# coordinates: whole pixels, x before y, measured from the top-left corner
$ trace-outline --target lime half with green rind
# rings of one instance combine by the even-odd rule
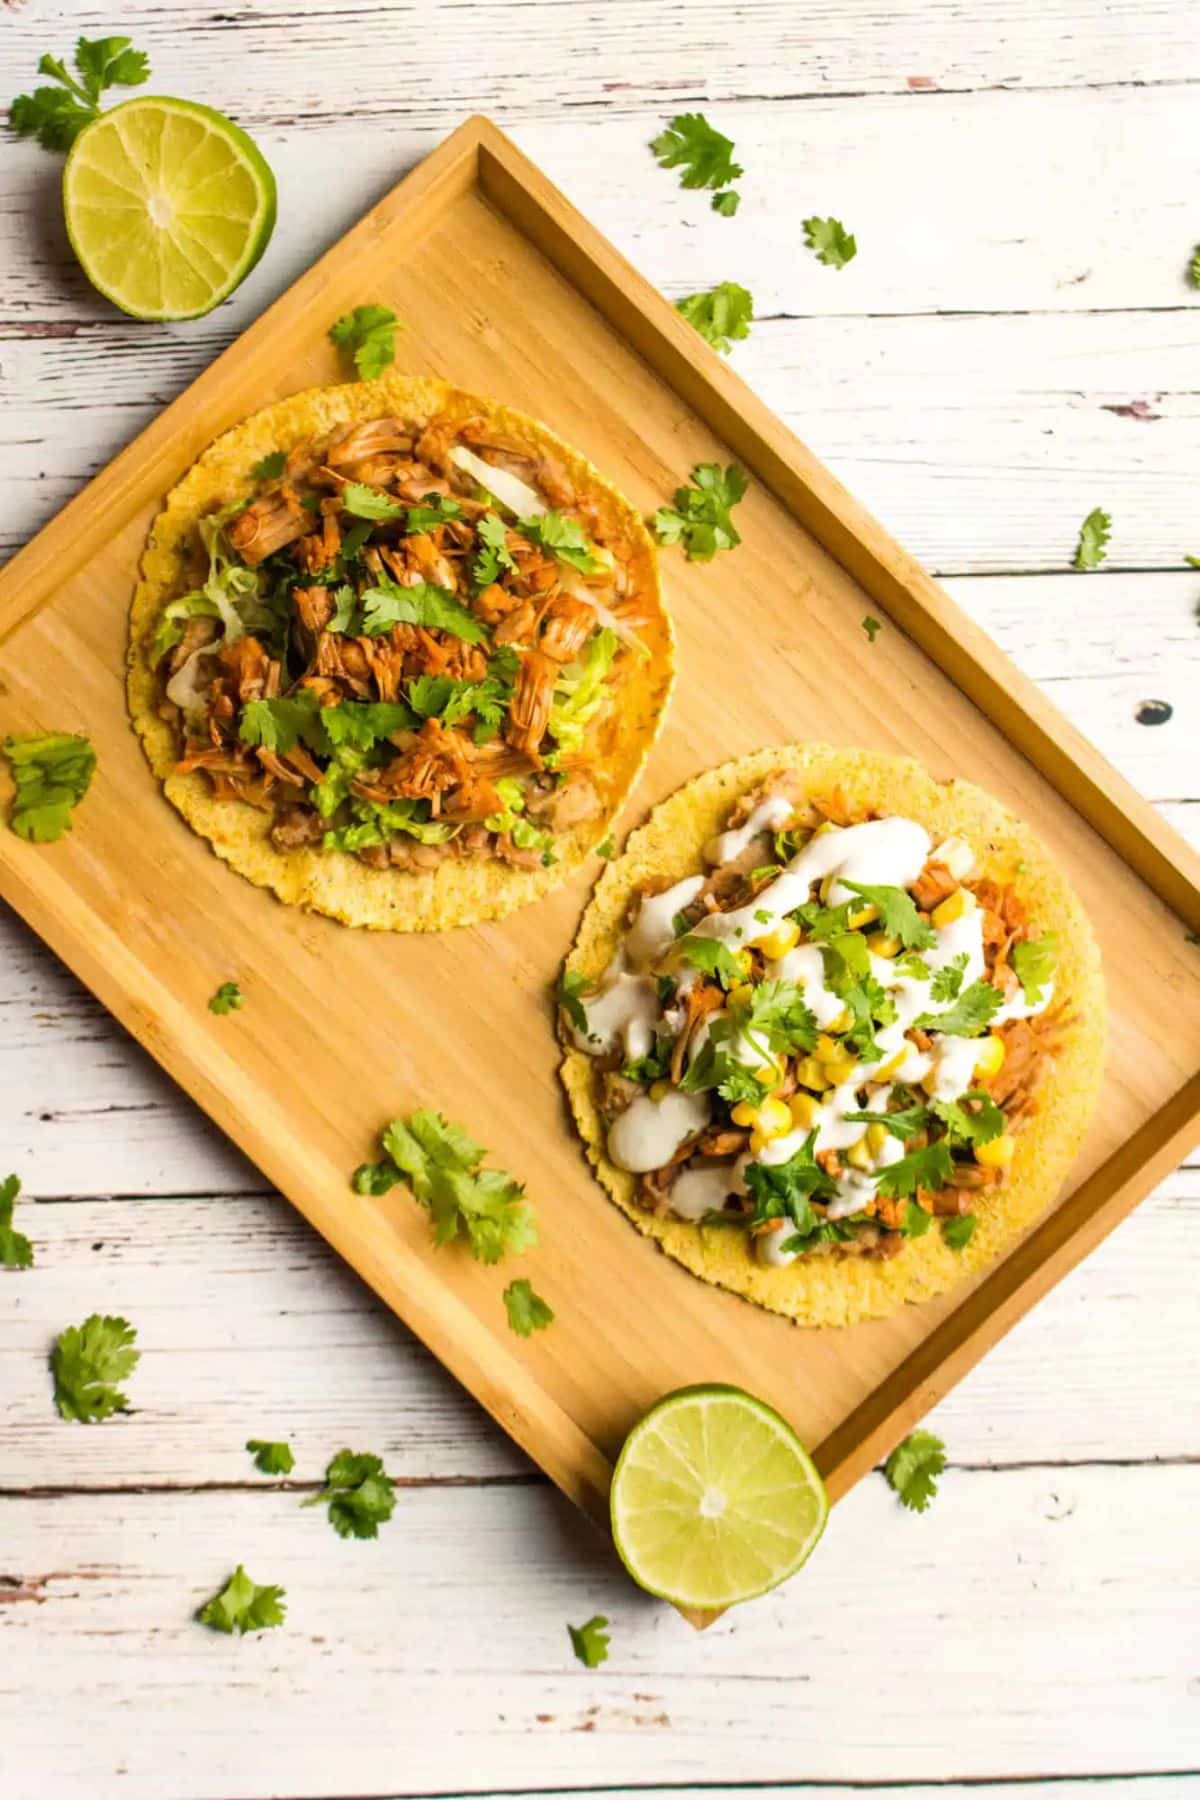
[[[660,1400],[629,1434],[614,1471],[610,1502],[614,1544],[637,1584],[676,1605],[708,1610],[720,1609],[763,1594],[796,1572],[809,1557],[825,1526],[829,1506],[822,1478],[795,1432],[774,1409],[734,1386],[708,1385],[682,1389]]]
[[[123,311],[139,319],[170,321],[203,316],[231,294],[259,260],[271,236],[276,216],[276,183],[269,165],[249,136],[220,112],[197,103],[160,96],[138,96],[108,110],[86,127],[75,140],[63,171],[65,225],[75,253],[91,284]]]

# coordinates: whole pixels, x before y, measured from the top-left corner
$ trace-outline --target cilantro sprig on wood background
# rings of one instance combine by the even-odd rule
[[[38,71],[57,85],[37,87],[33,92],[17,96],[11,104],[10,125],[21,136],[35,136],[44,149],[67,151],[81,130],[100,114],[99,96],[110,87],[142,85],[151,73],[147,54],[132,48],[129,37],[115,36],[93,40],[81,36],[76,42],[73,74],[64,61],[46,52],[39,61]]]
[[[33,1266],[34,1259],[33,1248],[28,1238],[14,1229],[12,1222],[15,1202],[20,1192],[21,1182],[15,1174],[11,1174],[0,1182],[0,1266],[9,1269],[26,1269]]]
[[[361,1194],[379,1195],[406,1181],[416,1198],[431,1213],[436,1244],[444,1244],[461,1237],[477,1260],[490,1264],[533,1247],[537,1238],[536,1219],[522,1186],[506,1171],[482,1167],[485,1152],[461,1127],[426,1108],[390,1122],[381,1135],[385,1156],[380,1162],[359,1166],[351,1185]]]

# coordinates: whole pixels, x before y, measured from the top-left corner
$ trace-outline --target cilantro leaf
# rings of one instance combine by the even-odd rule
[[[498,514],[489,512],[480,517],[476,523],[476,533],[484,548],[477,552],[471,572],[477,584],[481,588],[494,583],[502,570],[517,574],[519,566],[507,546],[508,528]]]
[[[691,471],[691,486],[682,486],[675,491],[673,507],[662,507],[652,516],[651,525],[659,541],[666,544],[682,544],[688,560],[709,561],[720,550],[732,549],[742,541],[732,521],[731,510],[743,497],[747,488],[747,476],[737,464],[731,465],[723,472],[719,464],[698,464]]]
[[[1011,962],[1029,1005],[1036,1006],[1042,1001],[1045,986],[1052,980],[1057,958],[1057,937],[1052,931],[1037,938],[1021,941],[1014,944],[1011,951]]]
[[[561,561],[585,574],[599,573],[608,566],[596,553],[594,545],[577,522],[556,511],[547,511],[542,514],[519,521],[519,531]]]
[[[350,482],[342,489],[340,497],[344,511],[358,519],[374,522],[392,520],[400,517],[407,511],[406,507],[378,489],[358,482]]]
[[[902,1235],[909,1239],[923,1237],[929,1230],[932,1223],[932,1216],[914,1200],[910,1200],[907,1205],[904,1220],[901,1227]]]
[[[337,705],[321,709],[321,723],[330,744],[337,748],[348,746],[366,751],[396,731],[413,728],[416,724],[413,708],[402,702],[369,702],[343,701]]]
[[[957,1101],[932,1101],[930,1110],[946,1127],[951,1138],[958,1142],[974,1146],[986,1144],[1003,1134],[1006,1124],[1004,1113],[983,1090],[972,1090]]]
[[[939,1438],[927,1430],[916,1430],[895,1448],[886,1461],[884,1471],[885,1477],[905,1507],[918,1512],[924,1512],[937,1491],[937,1478],[946,1467],[945,1446]]]
[[[593,983],[574,970],[565,968],[556,989],[556,996],[558,1004],[573,1026],[582,1033],[588,1033],[587,1017],[581,998],[593,990]]]
[[[918,1188],[936,1190],[944,1187],[953,1173],[954,1164],[947,1142],[940,1140],[928,1147],[911,1152],[896,1162],[878,1171],[875,1177],[877,1194],[880,1198],[899,1199],[914,1196]]]
[[[840,997],[847,998],[850,987],[870,980],[870,953],[865,939],[858,931],[845,931],[831,937],[822,946],[822,959],[826,984]]]
[[[517,1335],[528,1338],[533,1331],[544,1329],[554,1320],[555,1314],[549,1305],[533,1289],[527,1278],[513,1281],[504,1291],[503,1298],[510,1327]]]
[[[233,981],[226,981],[220,985],[208,1002],[208,1009],[216,1015],[223,1016],[240,1009],[244,1003],[244,996],[238,984]]]
[[[896,959],[894,967],[896,973],[906,978],[926,980],[930,979],[931,973],[928,962],[914,953],[910,952]]]
[[[968,1213],[944,1220],[942,1234],[944,1242],[954,1251],[961,1251],[970,1240],[974,1232],[977,1222],[975,1214]]]
[[[707,938],[694,934],[688,934],[677,941],[674,948],[687,963],[707,976],[715,977],[726,990],[745,980],[744,966],[738,955],[717,939]]]
[[[809,1235],[817,1221],[809,1203],[813,1197],[826,1198],[836,1195],[837,1185],[816,1160],[815,1155],[816,1129],[808,1134],[803,1145],[786,1162],[769,1164],[751,1161],[745,1168],[745,1181],[755,1203],[752,1222],[756,1224],[776,1218],[790,1219],[800,1235]]]
[[[861,896],[867,904],[876,907],[883,930],[889,936],[898,937],[905,949],[918,950],[929,948],[936,942],[936,935],[932,928],[921,918],[914,901],[906,890],[898,886],[865,884],[844,878],[842,884]]]
[[[447,521],[461,519],[464,512],[459,502],[449,496],[432,492],[425,495],[421,505],[407,507],[406,531],[410,534],[426,532]]]
[[[485,1152],[462,1129],[436,1112],[424,1109],[391,1121],[382,1134],[386,1157],[383,1165],[363,1165],[355,1174],[354,1185],[357,1192],[375,1194],[387,1191],[392,1166],[398,1179],[407,1180],[415,1198],[430,1211],[438,1246],[463,1235],[473,1256],[486,1264],[498,1263],[504,1255],[529,1249],[537,1240],[535,1216],[522,1187],[505,1171],[480,1167]]]
[[[882,1125],[893,1137],[905,1142],[927,1128],[931,1116],[929,1108],[921,1103],[891,1112],[883,1112],[867,1110],[845,1113],[845,1118],[850,1122]]]
[[[15,1174],[11,1174],[0,1183],[0,1266],[11,1269],[23,1269],[33,1266],[34,1258],[33,1249],[29,1239],[12,1227],[14,1205],[21,1188],[20,1180]]]
[[[278,450],[267,454],[252,466],[250,473],[251,479],[257,482],[275,479],[282,475],[286,466],[287,456],[284,451]]]
[[[1079,539],[1074,559],[1074,567],[1078,570],[1094,570],[1106,559],[1107,547],[1111,533],[1111,516],[1100,508],[1095,508],[1087,515],[1080,528]]]
[[[131,49],[131,40],[123,35],[94,40],[80,37],[75,47],[74,62],[89,96],[95,103],[102,91],[113,85],[139,85],[147,81],[150,71],[147,53]]]
[[[611,831],[594,849],[594,854],[605,859],[611,859],[616,853],[615,839]]]
[[[965,952],[951,958],[949,962],[938,969],[933,975],[930,991],[931,999],[939,1003],[949,1002],[957,998],[962,986],[963,977],[969,960],[969,954]]]
[[[870,642],[873,643],[878,633],[882,628],[881,622],[872,616],[868,615],[863,618],[861,625]]]
[[[398,623],[411,624],[444,631],[469,643],[482,643],[488,636],[487,628],[469,609],[445,590],[424,582],[402,587],[386,576],[379,576],[375,586],[364,591],[360,597],[363,609],[363,635],[382,636]]]
[[[200,1622],[214,1629],[230,1634],[263,1630],[282,1624],[286,1615],[285,1590],[280,1586],[255,1584],[240,1563],[226,1585],[198,1611],[196,1616]]]
[[[62,1418],[85,1423],[100,1422],[115,1412],[127,1410],[127,1398],[114,1384],[130,1376],[140,1359],[140,1352],[133,1348],[137,1331],[122,1317],[92,1314],[81,1325],[67,1328],[59,1335],[51,1355],[57,1407]]]
[[[398,321],[393,311],[379,304],[370,304],[357,307],[336,321],[330,329],[330,339],[344,352],[351,354],[360,377],[365,380],[376,379],[395,360],[395,333]]]
[[[985,1030],[1002,1003],[1001,992],[985,981],[976,981],[963,991],[951,1007],[942,1012],[921,1014],[914,1023],[922,1029],[935,1030],[945,1035],[971,1037],[978,1036]]]
[[[327,1466],[325,1487],[303,1503],[305,1507],[326,1503],[330,1522],[341,1537],[364,1540],[377,1538],[379,1525],[392,1517],[395,1505],[395,1483],[384,1473],[382,1459],[370,1453],[353,1453],[347,1449],[338,1453]]]
[[[95,753],[85,736],[60,733],[49,733],[5,737],[2,748],[10,763],[16,790],[9,821],[11,830],[28,841],[38,843],[55,842],[72,828],[71,812],[88,791],[96,765]]]
[[[245,1447],[254,1457],[256,1467],[265,1474],[289,1475],[294,1467],[294,1456],[290,1447],[285,1441],[247,1440]]]
[[[287,754],[299,740],[318,753],[327,752],[328,745],[322,721],[322,710],[317,694],[310,689],[301,689],[290,697],[271,699],[251,699],[245,703],[239,725],[239,736],[242,742],[280,754]]]
[[[737,213],[740,203],[740,194],[736,191],[731,190],[715,194],[711,200],[711,209],[724,217],[732,217]]]
[[[720,1040],[718,1027],[714,1026],[699,1053],[690,1060],[679,1085],[684,1093],[715,1091],[731,1105],[744,1100],[756,1105],[761,1102],[767,1090],[765,1085],[752,1070],[733,1056]]]
[[[673,117],[668,128],[652,141],[650,146],[661,167],[682,169],[680,184],[687,189],[725,189],[743,174],[743,169],[732,160],[734,148],[732,141],[714,129],[701,113],[685,113]]]
[[[117,36],[95,40],[79,37],[73,58],[79,79],[71,74],[63,61],[46,52],[39,61],[38,71],[60,85],[39,88],[15,98],[10,109],[10,124],[20,136],[35,136],[44,149],[68,150],[81,129],[99,114],[98,101],[102,91],[113,85],[136,86],[148,79],[149,65],[146,53],[130,48],[131,39]]]
[[[803,990],[796,982],[772,979],[755,985],[744,1008],[738,1008],[737,1021],[744,1031],[762,1034],[774,1050],[808,1053],[815,1049],[818,1032],[815,1016],[805,1002]]]
[[[580,1626],[566,1625],[574,1652],[578,1660],[588,1668],[595,1668],[608,1659],[610,1638],[606,1629],[609,1623],[608,1617],[601,1615],[596,1615]]]
[[[820,262],[839,270],[856,256],[857,248],[855,237],[846,232],[842,224],[833,217],[825,218],[814,216],[803,221],[806,243]]]
[[[1188,275],[1191,285],[1200,288],[1200,244],[1195,249],[1189,261],[1188,268]]]
[[[692,294],[677,302],[677,309],[713,348],[723,354],[728,354],[732,341],[746,339],[754,316],[753,299],[748,290],[736,283],[723,282],[711,290]]]

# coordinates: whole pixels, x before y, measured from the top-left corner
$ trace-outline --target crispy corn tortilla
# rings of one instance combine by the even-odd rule
[[[631,896],[650,883],[669,885],[703,867],[702,846],[723,824],[734,800],[778,774],[800,776],[806,793],[826,797],[839,788],[852,810],[912,817],[937,839],[959,834],[975,849],[980,874],[1017,886],[1035,930],[1059,934],[1055,992],[1072,1017],[1039,1092],[1039,1111],[1017,1131],[1015,1159],[1002,1186],[980,1196],[975,1232],[962,1252],[951,1250],[936,1229],[908,1242],[892,1261],[830,1255],[799,1259],[785,1268],[765,1267],[752,1256],[743,1233],[648,1214],[635,1203],[636,1178],[612,1164],[605,1153],[603,1124],[594,1096],[594,1060],[569,1048],[560,1070],[590,1160],[609,1195],[640,1231],[698,1277],[808,1326],[841,1326],[890,1313],[906,1302],[920,1302],[984,1268],[1053,1201],[1077,1153],[1098,1097],[1105,1051],[1104,984],[1099,953],[1087,916],[1049,854],[1029,829],[989,794],[965,782],[938,783],[914,760],[872,752],[805,744],[762,750],[701,775],[660,805],[603,874],[585,914],[568,966],[591,980],[599,977],[619,944]]]
[[[127,692],[133,725],[172,805],[233,869],[284,902],[321,912],[352,926],[403,931],[440,930],[503,916],[540,897],[563,880],[604,837],[644,763],[664,716],[673,673],[673,637],[661,596],[654,545],[638,513],[584,458],[531,418],[437,380],[389,374],[380,380],[306,390],[262,410],[214,441],[169,495],[150,532],[131,613]],[[203,774],[177,775],[175,732],[157,713],[158,687],[147,646],[165,600],[195,585],[199,572],[196,524],[201,517],[251,490],[250,469],[262,456],[328,433],[339,425],[395,414],[420,425],[438,413],[485,420],[506,437],[553,456],[571,479],[581,500],[595,507],[605,537],[628,545],[630,585],[646,623],[637,629],[650,654],[645,659],[629,658],[617,696],[612,738],[602,759],[602,813],[556,836],[557,861],[551,868],[517,869],[495,859],[446,860],[427,872],[370,868],[353,856],[307,847],[281,853],[269,840],[273,816],[242,802],[216,800]]]

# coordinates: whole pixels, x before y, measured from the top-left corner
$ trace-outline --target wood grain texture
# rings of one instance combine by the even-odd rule
[[[22,1207],[22,1224],[37,1246],[36,1273],[7,1279],[0,1296],[8,1320],[0,1344],[0,1390],[6,1397],[0,1488],[67,1487],[93,1489],[259,1482],[243,1444],[249,1437],[286,1437],[297,1452],[296,1480],[314,1482],[337,1445],[372,1446],[405,1481],[532,1479],[532,1466],[278,1196],[225,1195],[195,1199],[43,1202]],[[1200,1388],[1200,1344],[1192,1327],[1193,1283],[1180,1249],[1200,1228],[1200,1169],[1176,1173],[937,1407],[927,1422],[946,1442],[955,1465],[1045,1464],[1194,1458],[1197,1446],[1195,1409],[1180,1400]],[[144,1359],[128,1389],[133,1412],[100,1431],[64,1426],[51,1407],[46,1350],[63,1326],[96,1309],[136,1321]]]
[[[599,8],[360,4],[336,18],[275,3],[204,16],[134,3],[117,20],[96,3],[50,16],[31,3],[3,15],[8,92],[32,83],[37,56],[83,32],[125,30],[154,49],[155,85],[227,107],[255,129],[280,178],[281,218],[268,257],[213,319],[162,333],[111,314],[80,278],[57,224],[57,160],[9,138],[0,165],[0,546],[15,548],[463,113],[483,102],[635,263],[672,297],[735,276],[754,291],[760,315],[854,315],[821,337],[821,367],[791,337],[786,381],[762,357],[752,381],[824,454],[855,460],[852,483],[935,569],[1061,567],[1075,522],[1063,510],[1090,472],[1141,566],[1167,567],[1195,543],[1194,506],[1180,519],[1178,472],[1196,467],[1193,356],[1173,337],[1160,384],[1152,323],[1129,309],[1197,307],[1180,274],[1195,227],[1195,18],[1178,0],[1000,0],[993,6],[813,0],[739,8],[624,0]],[[1105,1544],[1081,1555],[1077,1473],[1069,1469],[968,1479],[985,1483],[967,1521],[878,1509],[776,1602],[784,1624],[728,1643],[709,1632],[698,1660],[681,1626],[639,1639],[637,1676],[616,1689],[567,1663],[563,1625],[619,1598],[591,1583],[565,1508],[515,1492],[504,1550],[514,1572],[498,1594],[490,1554],[474,1604],[441,1553],[385,1573],[327,1532],[320,1583],[356,1603],[286,1648],[313,1703],[286,1710],[290,1781],[276,1770],[261,1683],[284,1634],[232,1646],[198,1635],[178,1602],[247,1548],[236,1517],[208,1567],[192,1499],[162,1495],[151,1518],[124,1492],[86,1497],[86,1530],[39,1499],[22,1516],[0,1496],[0,1535],[22,1571],[77,1570],[98,1544],[124,1571],[97,1607],[88,1578],[59,1588],[55,1603],[0,1605],[5,1651],[1,1714],[23,1720],[19,1767],[0,1758],[6,1800],[107,1800],[131,1789],[119,1770],[141,1734],[135,1790],[167,1800],[211,1792],[346,1800],[348,1746],[360,1794],[408,1792],[414,1719],[429,1789],[546,1786],[545,1735],[579,1724],[571,1787],[744,1781],[782,1729],[788,1753],[769,1793],[793,1792],[840,1746],[835,1779],[894,1778],[920,1732],[921,1800],[945,1795],[987,1755],[987,1798],[1175,1800],[1198,1782],[1114,1772],[1200,1765],[1194,1695],[1183,1750],[1128,1706],[1196,1676],[1194,1640],[1168,1658],[1104,1556],[1155,1539],[1160,1575],[1195,1593],[1192,1519],[1110,1486],[1127,1473],[1097,1467],[1086,1478],[1120,1510]],[[83,1317],[100,1293],[165,1327],[170,1295],[185,1318],[137,1379],[155,1392],[154,1413],[74,1435],[47,1413],[41,1365],[20,1375],[22,1436],[10,1430],[0,1373],[0,1467],[36,1431],[40,1480],[84,1479],[91,1459],[119,1488],[188,1471],[236,1469],[251,1412],[295,1420],[310,1461],[359,1433],[407,1473],[494,1474],[523,1466],[504,1438],[277,1200],[221,1199],[158,1208],[122,1198],[32,1210],[55,1299],[32,1306],[34,1277],[0,1277],[0,1347]],[[982,1363],[935,1415],[954,1456],[979,1461],[1196,1455],[1191,1284],[1200,1217],[1191,1173],[1171,1180]],[[0,1174],[14,1164],[42,1194],[245,1193],[263,1181],[37,943],[0,908]],[[1174,823],[1197,832],[1195,603],[1200,577],[1129,574],[1075,580],[951,582],[952,592]],[[906,382],[882,312],[1082,312],[1125,308],[1078,392],[1068,343],[1030,316],[980,330],[981,360],[1003,343],[1010,391],[915,337],[922,381]],[[696,103],[732,134],[750,173],[739,219],[720,222],[652,165],[643,143],[675,108]],[[673,1728],[651,1727],[658,1673],[682,1670],[717,1722],[681,1771]],[[419,1544],[495,1552],[493,1488],[444,1515],[435,1489]],[[839,210],[859,236],[859,261],[842,275],[820,268],[798,244],[795,217]],[[1022,1495],[1057,1495],[1052,1571],[1027,1558]],[[386,1641],[418,1619],[430,1655],[370,1672],[382,1623]],[[866,1673],[885,1705],[845,1727],[845,1695],[878,1645]],[[173,1689],[155,1673],[157,1598],[170,1590]],[[1151,731],[1132,722],[1131,704],[1158,694],[1176,703],[1172,724]],[[506,1673],[498,1689],[480,1673],[498,1615]],[[1087,1628],[1058,1637],[1058,1589],[1068,1623],[1091,1595]],[[993,1672],[979,1619],[993,1620],[1006,1662]],[[1134,400],[1167,417],[1144,421],[1101,411]],[[213,1322],[245,1348],[239,1359],[214,1353]],[[874,399],[863,366],[878,355],[888,375]],[[1105,1782],[1036,1779],[1069,1764]],[[271,1578],[277,1537],[263,1529],[261,1579]],[[821,405],[814,431],[804,415],[810,376]],[[105,1637],[132,1604],[132,1639]],[[1188,1380],[1174,1383],[1157,1322]],[[906,92],[909,80],[976,92]],[[154,1531],[156,1574],[136,1562]],[[1169,454],[1136,442],[1167,428]],[[363,128],[364,69],[377,115]]]
[[[296,10],[276,0],[239,15],[198,15],[186,0],[159,0],[138,14],[139,41],[150,50],[156,89],[236,109],[239,121],[253,129],[284,123],[300,134],[349,112],[372,125],[393,116],[444,130],[475,109],[497,110],[514,121],[561,108],[584,117],[650,108],[668,110],[736,100],[903,94],[917,107],[932,89],[1075,87],[1086,84],[1174,84],[1197,73],[1196,37],[1172,0],[1108,0],[1101,12],[1087,0],[1057,0],[1032,11],[1019,0],[995,0],[983,30],[977,13],[961,0],[885,5],[879,0],[753,0],[734,9],[720,0],[693,0],[683,12],[665,0],[610,0],[581,19],[561,0],[538,6],[536,26],[515,25],[504,0],[475,0],[439,11],[433,27],[421,5],[369,0],[355,8],[353,30],[332,0]],[[47,41],[35,18],[18,10],[5,32],[13,75],[32,70]],[[69,30],[103,36],[112,15],[88,0],[71,8]],[[229,26],[237,26],[237,78],[231,95]]]
[[[939,574],[1069,570],[1082,518],[1097,504],[1113,513],[1114,530],[1103,580],[1125,570],[1182,569],[1184,553],[1198,554],[1192,470],[1200,437],[1200,412],[1194,374],[1200,343],[1200,307],[1170,312],[1076,315],[778,319],[759,323],[731,359],[733,367],[857,496]],[[135,340],[127,328],[89,323],[65,337],[12,336],[2,350],[13,398],[0,417],[0,452],[12,473],[0,495],[0,546],[13,550],[194,378],[230,340],[216,329],[143,327]],[[76,420],[77,430],[42,448],[48,405]],[[676,457],[649,501],[661,504],[688,470]],[[1129,418],[1119,410],[1135,403],[1148,405],[1152,419]],[[411,351],[405,338],[399,352],[406,368]]]
[[[737,217],[710,221],[705,196],[681,190],[671,172],[658,169],[647,146],[675,104],[669,98],[628,114],[572,112],[522,118],[509,106],[499,115],[521,147],[658,287],[674,297],[734,275],[753,292],[759,317],[1196,308],[1184,273],[1192,238],[1191,92],[1183,86],[1023,94],[1011,91],[810,101],[792,106],[746,102],[723,105],[712,117],[733,138],[746,173]],[[469,105],[424,128],[406,112],[374,121],[367,132],[341,112],[263,130],[261,140],[280,180],[280,213],[268,258],[213,317],[169,332],[179,346],[232,337],[463,116]],[[0,266],[5,266],[4,333],[97,326],[129,354],[148,334],[104,305],[78,270],[52,208],[56,163],[31,143],[9,142],[0,183]],[[854,265],[839,273],[819,265],[805,246],[796,219],[815,210],[847,219],[860,246]],[[258,74],[286,110],[288,76],[264,60]],[[260,17],[244,26],[246,36],[283,29]],[[308,22],[290,16],[286,29],[305,33]],[[356,70],[352,100],[362,98]]]
[[[1200,1502],[1200,1466],[949,1473],[928,1516],[906,1515],[879,1477],[860,1485],[836,1515],[799,1583],[729,1615],[702,1635],[630,1587],[602,1539],[549,1488],[409,1489],[375,1543],[345,1542],[288,1491],[126,1495],[117,1509],[82,1495],[5,1501],[1,1769],[18,1800],[35,1765],[38,1797],[221,1800],[247,1791],[312,1797],[568,1787],[643,1783],[650,1774],[687,1787],[719,1781],[917,1781],[945,1776],[949,1741],[955,1777],[1073,1774],[1122,1766],[1132,1745],[1150,1746],[1161,1768],[1193,1769],[1196,1749],[1195,1583],[1161,1555],[1163,1543],[1185,1543]],[[241,1559],[254,1577],[288,1589],[287,1626],[239,1642],[197,1629],[191,1614]],[[612,1621],[610,1661],[590,1674],[573,1661],[565,1628],[599,1611]],[[899,1560],[905,1569],[904,1610],[881,1614]],[[950,1672],[945,1645],[970,1629],[970,1661]],[[850,1728],[832,1728],[852,1693],[870,1698]],[[1122,1655],[1096,1657],[1120,1618]],[[436,1594],[436,1627],[415,1597]]]
[[[603,1517],[606,1461],[634,1418],[659,1394],[705,1373],[750,1386],[782,1406],[811,1444],[828,1443],[825,1472],[835,1495],[998,1335],[989,1318],[1012,1320],[1072,1262],[1071,1241],[1092,1241],[1183,1151],[1193,1103],[1165,1105],[1190,1073],[1200,1014],[1191,1017],[1182,934],[1132,874],[1083,827],[1071,804],[1091,809],[1151,879],[1185,903],[1187,879],[1152,815],[1089,752],[848,497],[484,121],[451,139],[106,473],[94,489],[13,563],[5,578],[7,721],[24,726],[59,702],[63,654],[80,677],[70,700],[110,776],[88,799],[87,825],[49,856],[0,840],[8,894],[137,1034],[573,1497]],[[366,278],[411,321],[412,355],[444,367],[449,331],[467,383],[502,356],[511,400],[552,418],[640,504],[666,454],[725,459],[714,425],[791,512],[758,487],[743,504],[746,545],[722,576],[724,601],[741,623],[733,639],[701,570],[677,566],[671,579],[682,650],[679,697],[638,804],[661,796],[714,756],[792,734],[801,709],[807,734],[904,747],[929,720],[931,766],[998,785],[1060,855],[1094,916],[1106,954],[1115,1028],[1137,1052],[1129,1068],[1114,1066],[1079,1172],[1090,1179],[981,1285],[852,1333],[805,1337],[801,1380],[788,1327],[681,1278],[600,1208],[553,1091],[553,1040],[529,993],[549,989],[582,879],[511,921],[429,942],[371,940],[262,902],[170,823],[140,774],[113,692],[125,622],[120,598],[155,500],[209,435],[263,398],[321,378],[334,356],[310,328],[314,299],[340,312]],[[543,1206],[539,1278],[560,1319],[552,1346],[514,1347],[502,1323],[495,1278],[458,1256],[433,1260],[424,1223],[406,1201],[350,1199],[344,1184],[379,1124],[379,1102],[357,1071],[392,1068],[400,1091],[447,1106],[461,1085],[463,1037],[504,1055],[472,1055],[470,1125],[501,1165],[526,1175],[529,1143],[537,1143]],[[1070,799],[1053,791],[898,632],[881,659],[858,627],[865,606],[882,601],[993,710],[1004,731],[1062,774]],[[231,1030],[202,1011],[215,976],[236,972],[249,1002]],[[496,209],[505,210],[627,335],[623,343]],[[312,1084],[301,1094],[278,1052],[305,1035]],[[404,997],[410,1032],[368,1001],[382,983]],[[780,610],[773,573],[781,566],[797,572],[791,603]],[[322,993],[321,1036],[305,1033],[308,993]],[[727,678],[735,649],[751,653],[734,693]],[[667,1308],[675,1320],[669,1339],[646,1327]],[[509,1099],[515,1073],[527,1105],[516,1120]],[[841,569],[796,522],[803,519],[846,566]],[[657,381],[629,346],[657,357]],[[402,275],[392,267],[396,240],[407,250]],[[451,985],[467,1010],[445,1010]],[[636,1286],[640,1322],[623,1305]]]

